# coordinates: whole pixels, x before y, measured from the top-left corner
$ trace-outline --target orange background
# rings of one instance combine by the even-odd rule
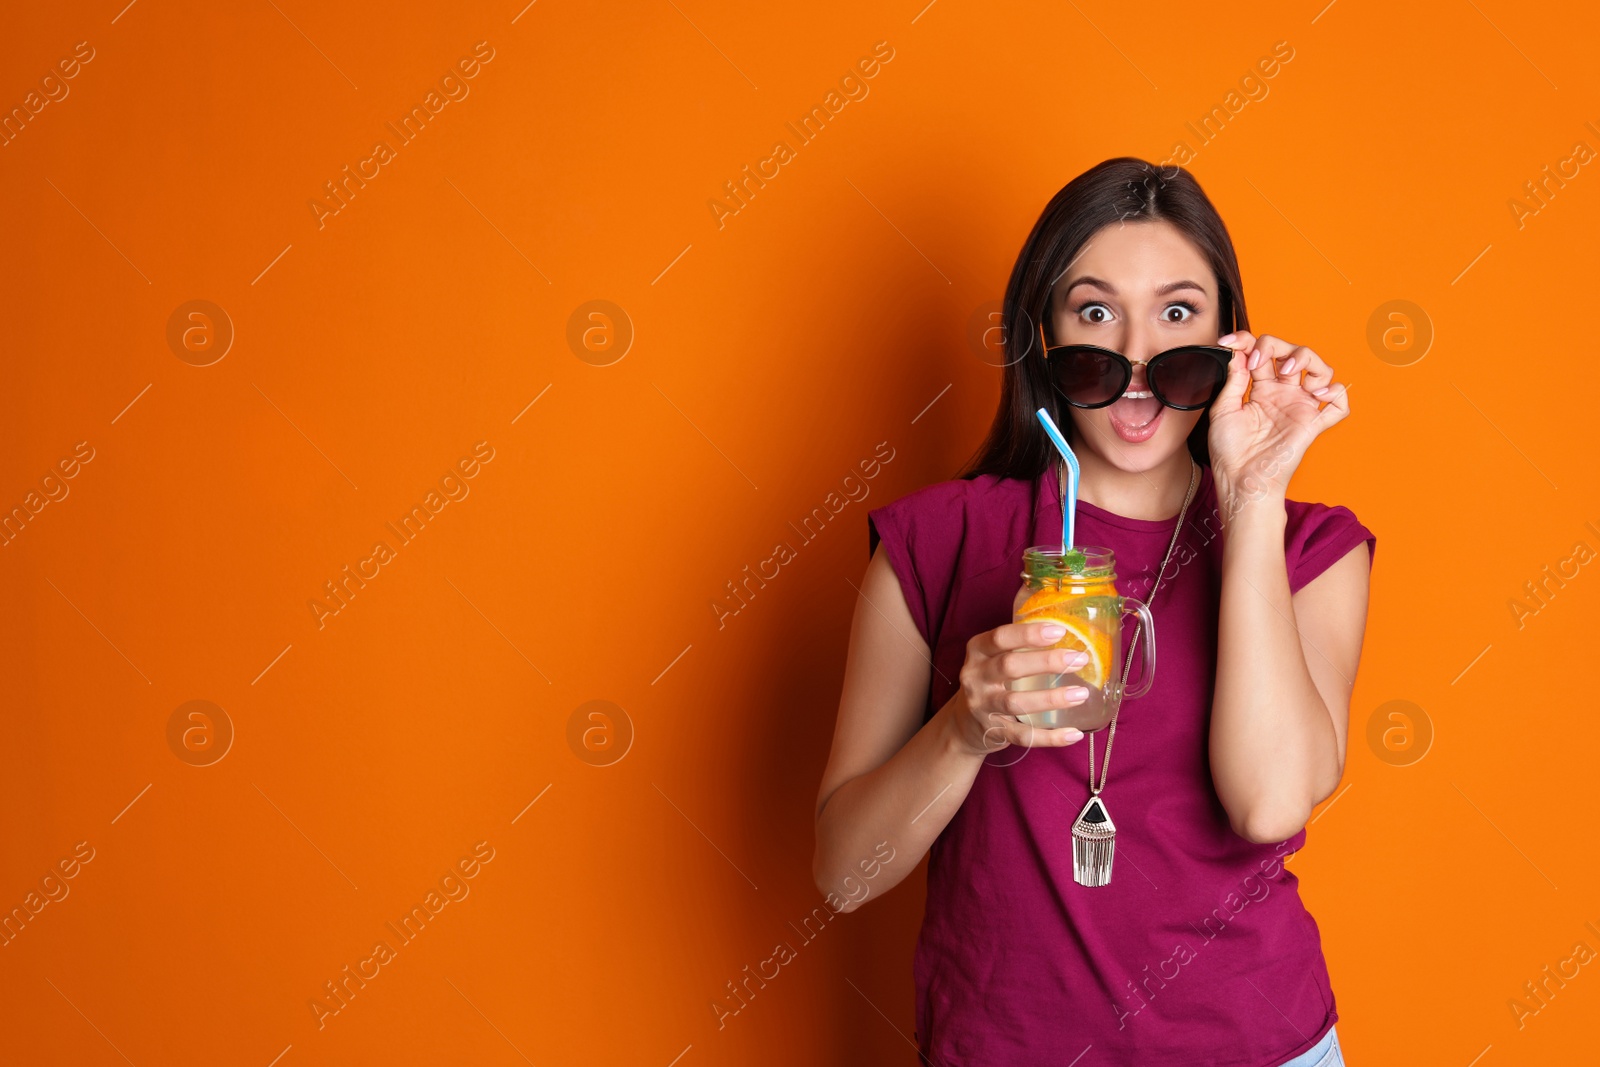
[[[790,927],[822,902],[810,879],[813,799],[830,740],[870,508],[955,473],[989,424],[1000,376],[970,340],[1044,202],[1070,178],[1110,155],[1165,159],[1179,138],[1235,237],[1254,327],[1314,347],[1350,385],[1354,415],[1311,449],[1290,495],[1350,506],[1380,537],[1365,657],[1354,692],[1347,786],[1319,815],[1293,868],[1322,931],[1350,1063],[1542,1064],[1592,1056],[1600,981],[1586,965],[1520,1030],[1507,1002],[1583,942],[1600,951],[1600,868],[1593,850],[1593,647],[1600,580],[1585,566],[1520,628],[1507,603],[1582,541],[1600,550],[1590,328],[1600,181],[1587,165],[1521,226],[1508,202],[1582,143],[1600,149],[1593,8],[1471,4],[1111,5],[827,4],[768,11],[730,3],[319,5],[290,0],[234,6],[117,1],[13,10],[0,41],[0,105],[16,107],[80,40],[95,55],[0,153],[5,228],[0,507],[19,507],[80,440],[95,454],[0,552],[5,657],[0,908],[16,908],[81,840],[95,855],[0,953],[0,1060],[36,1063],[908,1064],[922,873],[803,944]],[[321,1030],[310,1003],[481,840],[495,858]],[[708,204],[882,40],[893,50],[868,87],[721,228]],[[307,605],[482,440],[495,458],[325,626]],[[482,40],[495,57],[323,227],[308,204]],[[221,361],[194,367],[167,344],[168,317],[191,299],[216,303],[237,334]],[[188,765],[166,736],[175,709],[193,699],[220,705],[237,734],[220,762]],[[1373,311],[1395,298],[1417,304],[1436,336],[1411,365],[1367,341]],[[869,488],[804,548],[789,530],[884,441],[894,453]],[[568,721],[593,699],[618,704],[634,736],[619,762],[591,766]],[[591,299],[617,304],[635,334],[623,359],[568,346],[568,318]],[[1413,701],[1435,734],[1420,762],[1367,742],[1368,719],[1388,700]],[[1224,100],[1280,40],[1295,56],[1203,147],[1187,126]],[[720,1030],[709,1004],[784,939],[799,956]],[[784,539],[799,555],[719,630],[713,601]]]

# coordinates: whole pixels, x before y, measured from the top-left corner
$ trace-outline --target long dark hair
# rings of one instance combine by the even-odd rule
[[[1180,166],[1158,167],[1135,157],[1118,157],[1102,162],[1070,181],[1046,205],[1019,253],[1007,285],[1002,306],[1005,363],[999,408],[986,438],[957,478],[970,479],[986,474],[1032,480],[1044,472],[1056,454],[1034,412],[1045,406],[1070,443],[1075,440],[1069,411],[1049,383],[1039,349],[1038,323],[1045,319],[1050,292],[1091,237],[1104,226],[1121,221],[1167,220],[1189,238],[1206,258],[1218,282],[1220,335],[1249,328],[1237,259],[1226,226],[1194,177]],[[1190,452],[1201,465],[1209,466],[1209,412],[1204,412],[1186,441]]]

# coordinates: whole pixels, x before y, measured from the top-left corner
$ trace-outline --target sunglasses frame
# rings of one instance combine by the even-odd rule
[[[1196,344],[1181,345],[1161,352],[1147,360],[1130,360],[1123,354],[1104,347],[1090,344],[1072,344],[1050,345],[1045,335],[1044,324],[1040,321],[1039,328],[1043,355],[1052,388],[1068,405],[1082,409],[1096,409],[1108,406],[1120,398],[1131,382],[1134,365],[1146,365],[1147,387],[1162,405],[1181,411],[1203,410],[1216,400],[1226,382],[1226,371],[1235,350],[1223,346]],[[1058,384],[1055,371],[1056,361],[1055,356],[1068,348],[1110,356],[1122,369],[1124,377],[1109,399],[1098,403],[1082,403],[1069,398]],[[1195,405],[1181,405],[1170,403],[1156,384],[1152,373],[1157,366],[1171,357],[1188,350],[1198,350],[1210,356],[1218,362],[1223,374],[1211,396],[1205,402]]]

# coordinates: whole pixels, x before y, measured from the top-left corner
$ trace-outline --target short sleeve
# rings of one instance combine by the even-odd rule
[[[1291,594],[1297,592],[1364,541],[1368,545],[1369,559],[1375,559],[1376,537],[1347,507],[1313,503],[1289,502],[1289,520],[1285,533],[1285,550]]]
[[[934,649],[955,577],[965,525],[965,481],[954,480],[930,485],[868,512],[869,557],[881,543],[899,582],[913,621],[930,649]]]

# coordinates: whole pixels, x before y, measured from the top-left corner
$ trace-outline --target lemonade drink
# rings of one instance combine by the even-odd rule
[[[1121,620],[1125,611],[1138,611],[1148,627],[1148,613],[1143,604],[1119,595],[1115,582],[1115,560],[1111,550],[1089,547],[1065,550],[1041,546],[1024,551],[1023,583],[1014,601],[1014,623],[1053,622],[1066,626],[1066,635],[1049,647],[1085,652],[1090,660],[1082,667],[1059,674],[1046,673],[1013,680],[1009,687],[1018,691],[1081,685],[1089,690],[1087,700],[1078,705],[1018,716],[1020,721],[1042,728],[1075,727],[1087,732],[1106,726],[1122,699]],[[1147,688],[1154,665],[1153,634],[1142,638],[1146,659],[1140,694]]]

